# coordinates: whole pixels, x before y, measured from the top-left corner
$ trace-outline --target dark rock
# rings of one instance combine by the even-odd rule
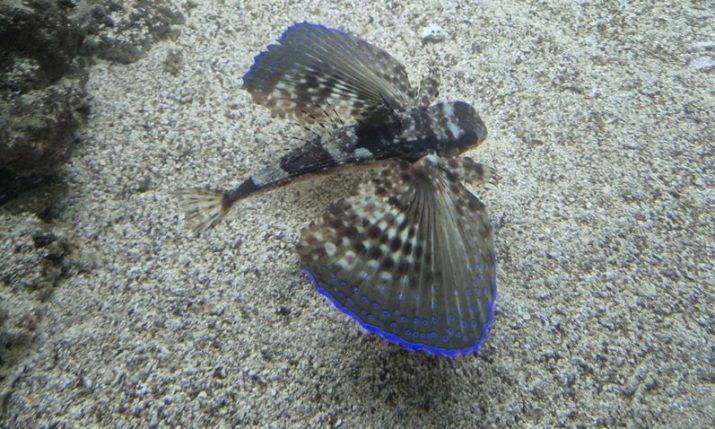
[[[103,5],[99,4],[87,4],[87,2],[81,2],[83,4],[73,7],[68,17],[77,27],[83,35],[97,34],[105,27],[114,27],[114,20],[109,9]]]
[[[10,214],[0,210],[0,290],[0,381],[5,380],[12,370],[11,366],[21,360],[26,351],[36,337],[38,325],[44,313],[48,298],[60,278],[79,265],[77,247],[73,230],[65,225],[44,223],[36,217],[27,213]]]
[[[175,26],[184,24],[185,17],[178,11],[172,8],[171,2],[164,0],[151,1],[145,0],[137,1],[123,7],[110,0],[81,1],[74,12],[70,15],[70,19],[82,28],[86,36],[82,48],[82,54],[92,55],[105,60],[122,63],[130,63],[142,58],[145,52],[157,41],[168,39],[176,40],[180,32]],[[111,31],[102,31],[106,27],[111,27]]]
[[[55,2],[34,0],[23,2],[0,3],[0,203],[9,199],[26,187],[42,183],[45,177],[54,173],[70,156],[75,144],[74,132],[81,123],[88,110],[85,91],[86,73],[77,65],[76,58],[83,40],[83,35],[69,19],[61,13]]]
[[[25,213],[14,215],[0,211],[0,254],[5,255],[0,262],[0,280],[13,291],[37,291],[41,297],[47,297],[51,291],[58,279],[76,265],[72,257],[75,253],[74,234],[72,230],[66,226],[54,224],[48,224],[33,216]]]
[[[84,89],[85,79],[84,75],[63,78],[44,88],[34,89],[22,94],[12,94],[5,98],[0,106],[0,168],[21,177],[51,174],[68,159],[74,146],[74,131],[82,121],[86,100],[86,94]]]
[[[132,63],[139,60],[144,55],[141,49],[128,42],[117,40],[110,40],[102,38],[102,43],[100,43],[94,51],[97,57],[109,61],[125,64]]]
[[[110,61],[124,64],[137,61],[154,42],[168,38],[175,39],[180,32],[174,27],[184,23],[184,16],[167,0],[152,1],[142,0],[123,6],[114,0],[76,0],[70,1],[26,0],[0,3],[0,204],[12,199],[24,190],[43,184],[68,160],[76,143],[75,131],[81,125],[89,110],[85,86],[87,78],[85,68],[94,56]],[[166,67],[170,73],[178,73],[183,65],[179,54]]]
[[[22,58],[31,58],[38,63],[39,69],[37,75],[41,80],[38,86],[46,86],[56,81],[72,71],[72,60],[76,55],[82,42],[83,36],[58,9],[53,2],[42,0],[27,1],[24,6],[21,2],[0,3],[0,50],[4,57],[9,53],[15,53],[11,58],[18,54]]]
[[[16,197],[2,205],[1,211],[11,214],[19,214],[25,212],[34,214],[45,221],[49,221],[53,216],[52,208],[67,194],[67,186],[63,181],[53,177],[48,177],[36,183],[21,183],[16,182],[8,185],[15,185],[14,189],[10,186],[8,194],[18,194]],[[7,189],[2,186],[0,182],[0,189]],[[22,193],[18,192],[23,188],[25,189]]]

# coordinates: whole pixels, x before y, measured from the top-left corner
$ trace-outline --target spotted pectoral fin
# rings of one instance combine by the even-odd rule
[[[379,113],[402,107],[414,98],[415,92],[410,86],[404,66],[387,53],[363,40],[340,31],[309,23],[300,23],[292,26],[283,33],[278,42],[256,57],[253,65],[243,78],[243,88],[250,92],[255,102],[268,107],[275,116],[288,117],[307,122],[313,122],[328,118],[335,113],[340,117],[362,119],[380,117]]]
[[[360,186],[358,193],[331,206],[321,223],[305,229],[297,250],[311,280],[319,291],[368,330],[411,349],[451,356],[476,351],[486,337],[493,318],[493,305],[496,297],[494,252],[492,232],[484,205],[455,178],[424,157],[414,165],[404,161],[386,161],[373,180]]]
[[[455,177],[459,180],[465,182],[475,185],[481,185],[486,183],[495,185],[499,182],[499,177],[496,171],[492,168],[466,157],[454,158],[446,158],[431,154],[426,157],[425,161],[441,169],[450,177]]]

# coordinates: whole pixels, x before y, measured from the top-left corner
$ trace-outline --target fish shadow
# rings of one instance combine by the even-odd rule
[[[363,421],[382,422],[382,427],[450,427],[449,421],[458,424],[454,416],[465,410],[455,410],[467,388],[471,404],[468,411],[471,417],[480,420],[488,413],[485,407],[487,392],[475,387],[487,383],[479,383],[487,372],[483,367],[490,364],[489,359],[478,353],[452,358],[411,351],[387,341],[376,335],[364,333],[347,337],[342,333],[323,337],[316,345],[320,350],[336,350],[335,344],[343,344],[339,353],[331,359],[325,360],[337,363],[323,369],[316,384],[319,395],[313,399],[320,403],[321,408],[336,410],[351,410],[350,414],[359,413]],[[353,196],[360,184],[370,178],[370,169],[357,169],[299,184],[290,195],[290,209],[308,222],[319,221],[328,206],[341,198]],[[351,415],[335,416],[350,421]]]

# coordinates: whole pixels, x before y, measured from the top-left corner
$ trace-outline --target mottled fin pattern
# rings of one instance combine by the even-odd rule
[[[346,120],[350,117],[361,120],[373,117],[382,112],[400,108],[410,103],[417,94],[411,87],[404,66],[383,50],[373,46],[365,41],[338,30],[304,22],[292,26],[283,33],[277,44],[271,45],[255,58],[253,65],[243,78],[243,88],[250,92],[255,102],[269,108],[274,116],[289,117],[305,122],[313,122],[323,117],[323,110],[331,109]]]
[[[416,105],[424,106],[431,105],[439,95],[439,77],[434,70],[430,70],[429,74],[421,80],[417,96],[415,102]]]
[[[220,191],[201,189],[185,189],[177,193],[182,208],[184,212],[184,216],[194,233],[199,234],[214,227],[223,219],[230,209],[230,205],[225,203],[224,193]]]
[[[484,204],[461,184],[460,178],[484,181],[490,174],[478,164],[427,156],[413,164],[400,160],[383,161],[373,180],[360,186],[357,195],[332,205],[321,223],[305,229],[297,249],[309,277],[319,291],[368,330],[410,349],[451,356],[476,351],[486,337],[493,318],[493,305],[496,298],[495,261],[492,231]]]
[[[292,123],[293,126],[304,131],[304,136],[295,138],[301,141],[306,142],[312,141],[317,139],[322,142],[331,143],[333,136],[338,129],[345,126],[345,123],[334,108],[321,109],[322,114],[317,116],[308,112],[302,112],[310,119],[304,122],[296,121]]]
[[[461,158],[444,158],[432,154],[427,156],[427,160],[434,165],[438,166],[450,176],[454,176],[461,181],[475,185],[479,185],[487,183],[494,185],[498,183],[499,178],[495,170],[488,166],[476,162],[470,158],[463,157]]]

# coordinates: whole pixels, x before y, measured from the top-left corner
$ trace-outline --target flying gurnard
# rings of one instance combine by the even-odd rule
[[[302,145],[227,191],[189,190],[182,192],[185,215],[197,233],[215,226],[238,201],[307,174],[333,170],[347,164],[368,164],[375,169],[371,179],[359,185],[356,194],[332,203],[321,221],[304,229],[296,249],[308,277],[317,290],[366,329],[409,349],[450,356],[477,351],[487,336],[493,319],[496,290],[493,232],[484,204],[464,186],[464,182],[476,185],[497,181],[493,169],[458,155],[483,143],[488,131],[473,106],[461,101],[431,104],[437,95],[437,79],[431,75],[422,80],[417,91],[411,87],[405,68],[387,52],[342,31],[307,23],[296,24],[287,29],[277,42],[258,55],[243,79],[243,88],[249,92],[255,102],[268,108],[274,117],[290,119],[322,131],[312,133]]]

